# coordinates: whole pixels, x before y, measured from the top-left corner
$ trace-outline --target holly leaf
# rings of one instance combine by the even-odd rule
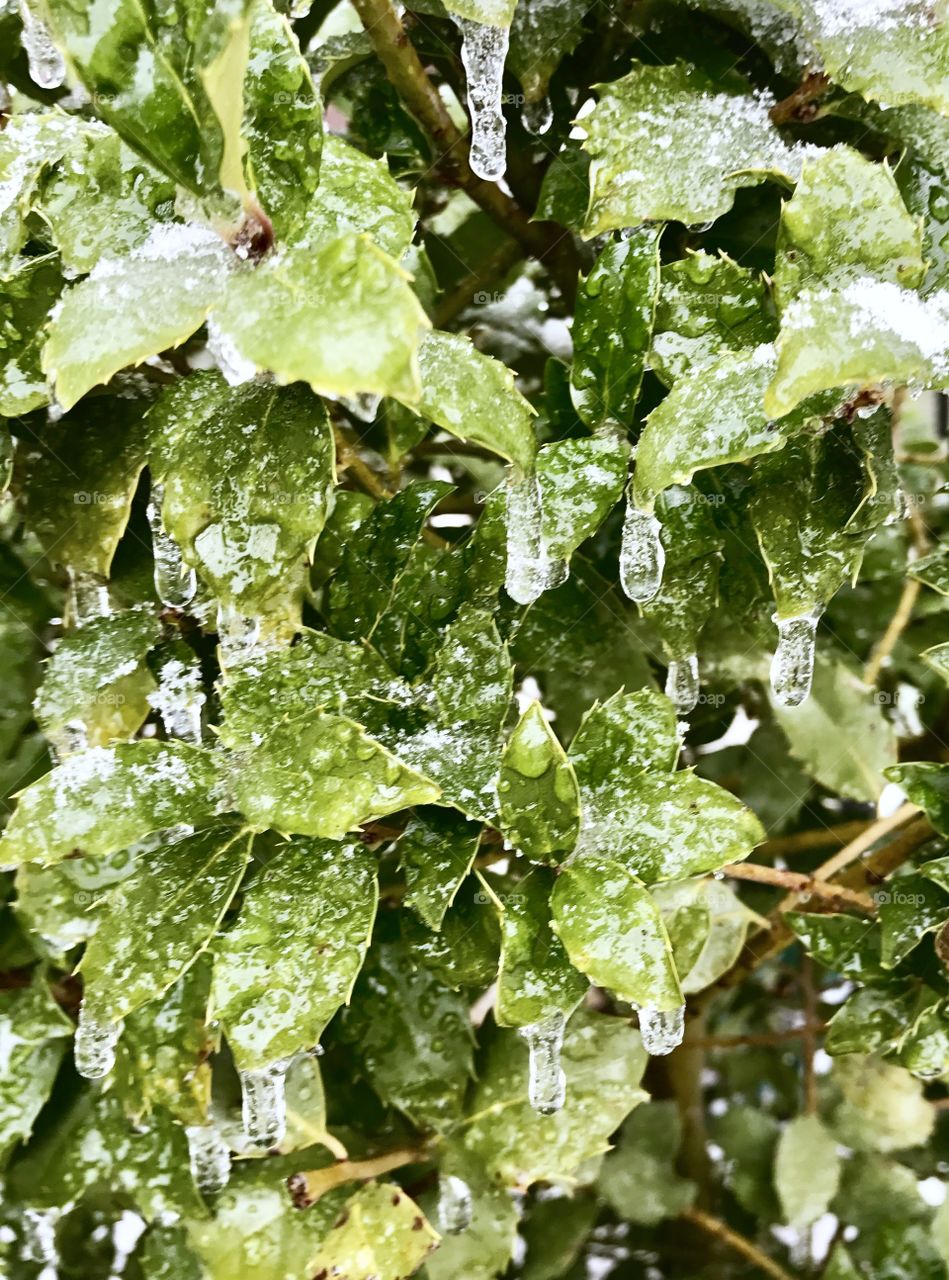
[[[554,442],[541,447],[537,458],[536,471],[542,499],[542,531],[547,554],[551,559],[568,561],[580,544],[595,534],[621,497],[626,482],[629,454],[629,448],[624,438],[618,435]]]
[[[495,1018],[500,1026],[527,1026],[548,1020],[559,1013],[569,1017],[585,994],[587,984],[569,961],[562,942],[553,931],[551,916],[551,895],[554,884],[553,875],[545,869],[537,868],[498,900],[501,929],[501,946]]]
[[[17,1143],[29,1138],[35,1121],[49,1094],[73,1029],[70,1021],[54,1001],[42,972],[36,971],[27,985],[0,993],[0,1031],[7,1047],[0,1072],[0,1162],[4,1163]]]
[[[417,808],[399,841],[400,862],[406,882],[405,904],[413,909],[427,926],[434,931],[440,930],[445,913],[451,905],[474,860],[483,830],[481,824],[468,821],[452,811],[433,808]]]
[[[529,857],[543,859],[550,855],[568,853],[576,841],[580,825],[580,797],[575,774],[563,748],[551,730],[540,703],[535,700],[525,709],[504,750],[498,785],[502,828],[518,850]]]
[[[63,280],[59,264],[53,255],[24,261],[0,286],[0,294],[3,298],[3,315],[0,319],[0,352],[3,358],[0,368],[0,413],[9,418],[25,414],[49,402],[49,389],[41,365],[41,352],[45,339],[44,326],[62,290]]]

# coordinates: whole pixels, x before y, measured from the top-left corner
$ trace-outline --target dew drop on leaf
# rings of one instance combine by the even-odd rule
[[[636,603],[646,603],[655,596],[661,585],[665,561],[665,553],[661,540],[661,525],[656,517],[640,510],[628,498],[622,534],[619,565],[621,585],[626,595]]]
[[[799,617],[786,619],[774,618],[779,632],[778,644],[771,663],[770,675],[771,685],[776,699],[783,705],[792,707],[802,704],[810,694],[815,659],[816,629],[820,614],[816,611]]]
[[[549,1018],[523,1027],[519,1032],[527,1043],[529,1052],[529,1080],[528,1093],[531,1106],[543,1115],[551,1115],[561,1109],[564,1104],[566,1093],[566,1078],[560,1064],[566,1019],[562,1013],[558,1013]]]
[[[198,1189],[204,1193],[213,1194],[223,1189],[230,1177],[230,1150],[214,1124],[186,1126],[185,1131],[188,1142],[191,1172]]]
[[[54,89],[63,85],[66,75],[66,69],[64,59],[54,44],[45,25],[35,14],[25,0],[21,0],[20,6],[22,21],[21,43],[27,54],[30,78],[42,89]]]
[[[443,1175],[439,1182],[438,1221],[441,1232],[450,1235],[457,1235],[467,1230],[471,1223],[473,1210],[471,1189],[464,1180],[454,1175]]]
[[[700,689],[698,657],[693,654],[684,658],[671,660],[668,667],[665,688],[666,695],[673,703],[679,715],[684,716],[693,710],[698,700]]]
[[[243,1124],[248,1141],[256,1147],[269,1148],[276,1146],[282,1141],[286,1131],[286,1076],[290,1063],[290,1059],[281,1059],[263,1068],[240,1071]]]
[[[549,563],[543,546],[541,496],[537,476],[512,474],[508,479],[506,520],[507,557],[505,587],[512,599],[523,605],[530,605],[542,594],[548,583]]]
[[[470,165],[475,174],[487,181],[495,181],[504,176],[506,165],[505,135],[506,127],[501,105],[503,71],[509,43],[509,29],[458,18],[457,22],[462,34],[461,54],[467,80],[467,97],[471,122]]]
[[[521,115],[523,126],[530,133],[536,136],[541,136],[547,133],[552,126],[554,117],[552,105],[549,97],[546,96],[537,101],[525,103]]]
[[[163,498],[163,485],[153,483],[147,509],[147,515],[151,531],[154,566],[154,582],[156,593],[164,606],[171,608],[185,608],[192,601],[197,589],[197,580],[194,570],[185,566],[178,545],[165,529],[161,517],[161,509]]]
[[[682,1043],[684,1032],[685,1005],[681,1005],[670,1011],[662,1011],[647,1009],[640,1009],[639,1014],[640,1029],[644,1048],[652,1056],[662,1056],[670,1053]]]
[[[116,1047],[123,1028],[122,1022],[103,1023],[87,1015],[85,1007],[81,1005],[74,1045],[74,1059],[77,1073],[87,1079],[99,1079],[108,1075],[114,1067]]]

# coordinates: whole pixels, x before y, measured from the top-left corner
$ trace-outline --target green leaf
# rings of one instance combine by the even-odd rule
[[[945,1264],[927,1229],[919,1224],[900,1224],[890,1223],[877,1232],[873,1242],[872,1265],[874,1275],[882,1277],[891,1276],[913,1276],[915,1280],[942,1280],[946,1270]]]
[[[546,93],[550,80],[563,58],[571,53],[582,37],[582,21],[588,9],[587,0],[562,0],[552,5],[546,0],[519,0],[511,20],[510,43],[507,65],[520,82],[529,103],[541,101]]]
[[[775,1182],[785,1220],[792,1226],[806,1227],[825,1213],[838,1188],[840,1176],[840,1160],[836,1149],[837,1143],[816,1115],[801,1115],[790,1121],[781,1133],[775,1157]]]
[[[561,940],[552,932],[551,895],[554,884],[553,874],[538,867],[498,899],[501,928],[501,947],[495,1017],[500,1026],[524,1026],[548,1020],[558,1013],[569,1016],[586,993],[587,984],[568,959]]]
[[[574,771],[562,747],[550,727],[539,702],[535,700],[525,709],[504,750],[498,785],[502,828],[516,848],[529,857],[540,859],[570,851],[576,842],[580,824],[580,796]]]
[[[234,255],[225,243],[210,230],[192,225],[172,224],[155,226],[147,240],[126,257],[101,259],[88,277],[66,291],[51,322],[43,355],[43,370],[54,384],[57,401],[69,410],[86,392],[127,366],[139,364],[167,348],[178,346],[200,327],[224,291]],[[148,298],[148,306],[130,305],[132,300]]]
[[[787,737],[790,750],[814,779],[834,792],[859,800],[872,801],[878,798],[889,776],[888,768],[896,759],[897,743],[892,724],[886,718],[881,704],[863,682],[840,659],[818,654],[810,696],[801,706],[790,708],[771,701],[775,717]]]
[[[680,977],[683,992],[687,995],[703,990],[732,968],[740,955],[751,923],[763,924],[762,920],[744,904],[730,886],[714,879],[698,879],[655,886],[651,894],[663,917],[672,945],[675,965]]]
[[[417,409],[421,414],[452,434],[482,445],[515,463],[526,473],[532,470],[537,446],[532,423],[534,410],[515,387],[513,374],[503,363],[483,354],[461,335],[431,331],[421,341],[418,353],[422,397],[395,393],[396,398]]]
[[[926,556],[912,562],[907,566],[908,575],[928,586],[942,595],[949,595],[949,558],[946,548],[942,547]]]
[[[554,928],[574,966],[597,985],[609,988],[622,999],[651,1010],[672,1012],[684,1004],[671,946],[659,909],[645,886],[619,862],[583,853],[563,868],[550,899]]]
[[[924,1144],[932,1134],[936,1120],[935,1112],[924,1096],[924,1084],[907,1071],[878,1058],[853,1055],[836,1060],[832,1079],[842,1092],[844,1101],[835,1114],[834,1125],[842,1141],[858,1150],[899,1151]]]
[[[220,332],[242,359],[274,374],[280,384],[304,380],[319,394],[335,397],[369,394],[390,395],[416,406],[421,392],[417,354],[423,331],[429,323],[408,282],[407,274],[367,237],[351,235],[311,248],[306,245],[279,250],[257,266],[233,274],[213,318]]]
[[[0,414],[11,417],[27,413],[49,402],[49,389],[41,368],[41,350],[45,339],[44,326],[64,284],[57,259],[51,255],[24,261],[0,286],[0,295],[3,299],[3,314],[0,320]]]
[[[904,1016],[908,1013],[906,1000],[895,1001],[893,991],[867,987],[855,992],[829,1021],[825,1042],[826,1051],[832,1056],[874,1052],[888,1048],[905,1029]]]
[[[233,0],[205,12],[179,0],[170,14],[150,3],[139,5],[124,4],[107,12],[69,4],[68,0],[44,0],[57,42],[93,99],[98,113],[132,145],[184,186],[197,193],[217,196],[228,190],[239,195],[244,191],[240,165],[241,98],[239,88],[248,55],[248,4],[243,0]]]
[[[297,840],[283,847],[258,873],[246,891],[237,923],[216,941],[211,1014],[221,1021],[238,1068],[246,1070],[261,1068],[315,1046],[330,1019],[349,998],[369,944],[378,898],[375,858],[362,844]]]
[[[590,175],[591,161],[589,153],[574,143],[565,146],[553,159],[544,174],[535,215],[537,219],[554,221],[577,232],[582,231],[590,198]]]
[[[880,936],[873,921],[844,914],[787,912],[784,919],[804,944],[810,956],[824,966],[845,976],[866,980],[882,976],[880,965]]]
[[[459,1120],[467,1087],[473,1073],[472,1046],[473,1040],[466,998],[444,986],[425,966],[416,966],[411,952],[398,935],[396,923],[380,918],[379,931],[343,1018],[342,1031],[374,1089],[385,1101],[402,1110],[417,1126],[442,1132]]]
[[[527,1248],[522,1275],[523,1280],[558,1280],[569,1272],[583,1250],[590,1232],[598,1215],[598,1205],[591,1196],[577,1195],[571,1198],[560,1196],[534,1201],[519,1233],[524,1238]]]
[[[450,14],[476,23],[501,27],[510,27],[517,0],[444,0],[444,7]]]
[[[924,874],[899,876],[887,882],[887,887],[877,891],[878,913],[881,929],[881,964],[886,969],[894,969],[921,943],[926,936],[940,928],[949,916],[949,897],[943,889],[934,884]]]
[[[664,1219],[677,1217],[692,1205],[696,1192],[695,1184],[676,1175],[672,1161],[681,1141],[681,1126],[674,1102],[653,1102],[639,1107],[624,1125],[616,1148],[605,1161],[597,1183],[605,1198],[623,1220],[653,1227]]]
[[[550,1116],[539,1115],[528,1102],[528,1049],[515,1030],[499,1030],[489,1039],[463,1133],[466,1146],[481,1158],[489,1172],[504,1184],[525,1188],[538,1181],[571,1182],[585,1162],[608,1150],[610,1137],[629,1112],[648,1097],[639,1086],[647,1060],[637,1033],[621,1020],[579,1009],[567,1025],[561,1060],[566,1077],[566,1102],[561,1110]]]
[[[365,822],[416,804],[432,803],[441,797],[438,785],[405,764],[363,731],[360,725],[345,717],[315,711],[296,721],[281,721],[262,731],[253,748],[239,755],[233,786],[236,806],[259,831],[272,826],[281,831],[338,840]]]
[[[595,534],[620,498],[626,482],[629,454],[629,447],[624,437],[618,434],[601,437],[553,442],[542,447],[537,457],[536,472],[541,492],[543,537],[548,556],[553,559],[568,560],[580,544]]]
[[[482,1165],[461,1147],[453,1145],[447,1148],[440,1162],[440,1175],[460,1178],[471,1191],[472,1209],[471,1222],[465,1230],[456,1234],[444,1234],[436,1251],[427,1261],[425,1270],[428,1280],[492,1280],[505,1271],[514,1250],[518,1223],[518,1211],[508,1191],[487,1176]]]
[[[97,930],[87,946],[80,966],[84,981],[83,1013],[99,1023],[117,1023],[143,1004],[159,996],[180,979],[210,943],[234,897],[250,855],[250,839],[231,830],[210,829],[174,842],[159,844],[129,878],[108,891],[101,906]],[[141,945],[145,936],[150,939],[147,949]]]
[[[404,1280],[414,1274],[427,1255],[437,1244],[439,1236],[418,1211],[418,1206],[405,1194],[391,1185],[373,1183],[356,1192],[346,1203],[343,1213],[326,1237],[306,1273],[317,1275],[322,1271],[341,1280],[360,1280],[371,1275],[376,1280]]]
[[[435,975],[439,981],[453,989],[487,987],[496,979],[499,962],[500,931],[495,902],[498,892],[504,892],[504,882],[498,883],[490,873],[468,877],[462,884],[451,907],[446,911],[440,932],[431,931],[410,917],[404,917],[402,924],[403,935],[415,958]]]
[[[749,93],[747,85],[738,75],[720,86],[694,65],[681,61],[669,66],[648,66],[637,62],[623,79],[599,87],[600,102],[581,122],[587,136],[583,147],[592,157],[590,203],[583,232],[587,239],[607,231],[638,226],[641,222],[672,220],[694,225],[714,220],[731,208],[737,189],[760,182],[768,171],[793,176],[798,162],[769,119],[767,104]]]
[[[416,810],[400,839],[398,847],[407,890],[405,901],[429,928],[436,931],[440,929],[445,915],[474,861],[483,828],[480,824],[467,821],[452,811],[433,808],[421,808]]]
[[[154,831],[183,824],[198,824],[210,817],[218,806],[219,764],[213,753],[178,742],[160,742],[152,740],[91,749],[74,755],[20,793],[16,809],[0,844],[0,861],[7,865],[33,861],[49,865],[80,849],[85,855],[104,857],[131,844]]]
[[[659,284],[659,244],[661,229],[641,228],[619,242],[606,245],[579,287],[573,328],[572,399],[579,416],[591,430],[614,424],[630,425],[638,398],[651,338]]]
[[[280,388],[259,385],[231,388],[217,372],[182,379],[163,394],[149,414],[153,443],[153,476],[164,484],[163,523],[181,547],[184,560],[198,570],[217,598],[253,616],[260,613],[296,579],[301,591],[305,559],[323,528],[331,504],[335,475],[335,452],[332,432],[323,404],[304,387]]]
[[[885,778],[901,786],[909,799],[923,809],[937,831],[943,835],[949,835],[949,767],[942,764],[927,762],[893,765],[886,769]]]
[[[28,985],[0,992],[0,1029],[5,1047],[0,1074],[0,1162],[4,1162],[16,1144],[29,1138],[36,1118],[47,1099],[73,1029],[70,1021],[54,1002],[43,974],[37,970]]]
[[[415,224],[411,195],[393,179],[385,160],[374,160],[341,138],[331,134],[324,139],[318,187],[310,200],[305,225],[298,234],[302,242],[314,247],[353,234],[366,234],[383,251],[397,261],[402,259],[412,240]]]

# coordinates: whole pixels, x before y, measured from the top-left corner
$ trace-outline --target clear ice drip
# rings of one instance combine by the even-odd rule
[[[74,1059],[77,1072],[86,1079],[99,1079],[108,1075],[114,1067],[116,1047],[123,1028],[122,1022],[109,1023],[101,1022],[87,1015],[85,1007],[81,1005],[74,1044]]]
[[[462,34],[461,54],[467,81],[467,98],[471,123],[470,165],[476,175],[487,181],[495,181],[504,176],[506,165],[505,122],[502,110],[502,79],[509,41],[508,28],[491,26],[460,18],[457,22]]]
[[[523,605],[532,604],[547,587],[550,568],[543,541],[541,496],[539,483],[535,475],[520,476],[512,474],[507,483],[506,533],[507,555],[505,586],[508,593],[515,601]]]
[[[682,1005],[671,1011],[662,1011],[647,1009],[639,1009],[639,1023],[644,1049],[652,1056],[661,1056],[669,1054],[682,1043],[684,1032],[685,1006]]]
[[[21,1255],[24,1261],[32,1262],[55,1269],[58,1265],[59,1260],[55,1234],[61,1211],[58,1207],[44,1209],[27,1208],[23,1211]]]
[[[260,623],[259,619],[245,615],[231,605],[221,603],[218,608],[217,627],[220,647],[224,664],[233,666],[249,660],[257,653],[260,636]]]
[[[700,691],[698,659],[696,655],[690,655],[685,658],[671,660],[668,667],[665,688],[666,696],[670,698],[680,716],[686,715],[692,711],[697,703]]]
[[[530,133],[536,136],[541,136],[547,133],[552,126],[554,117],[552,105],[549,97],[546,96],[537,101],[525,103],[522,110],[521,117],[524,128]]]
[[[154,566],[154,582],[156,593],[163,604],[169,608],[185,608],[190,604],[197,590],[197,581],[195,572],[184,564],[178,545],[165,529],[162,521],[161,510],[163,499],[163,485],[153,482],[147,509],[147,515],[151,531]]]
[[[471,1189],[464,1180],[454,1175],[443,1175],[439,1182],[438,1221],[440,1231],[444,1234],[457,1235],[467,1230],[471,1223],[473,1210]]]
[[[190,1166],[194,1182],[200,1191],[210,1194],[217,1193],[226,1186],[230,1176],[231,1158],[227,1143],[213,1124],[186,1126],[185,1131],[189,1148]]]
[[[820,615],[816,612],[789,619],[774,618],[779,633],[778,644],[771,663],[770,676],[772,689],[778,702],[787,707],[798,706],[806,700],[810,692],[815,661],[816,631]]]
[[[565,1025],[565,1017],[561,1012],[549,1018],[522,1028],[520,1034],[527,1042],[529,1053],[529,1099],[532,1107],[543,1115],[551,1115],[561,1109],[565,1102],[566,1090],[566,1078],[560,1064]]]
[[[46,89],[56,89],[63,84],[66,76],[66,69],[64,59],[54,44],[45,25],[32,10],[26,0],[21,0],[20,7],[22,22],[21,43],[27,54],[30,78],[40,87]]]
[[[286,1075],[291,1061],[285,1058],[260,1069],[240,1071],[242,1093],[242,1110],[244,1131],[250,1144],[260,1148],[271,1148],[281,1143],[286,1131]]]
[[[665,552],[661,539],[661,524],[655,516],[642,511],[628,497],[622,534],[619,565],[621,584],[626,595],[636,603],[646,603],[656,595],[661,585],[665,561]]]
[[[149,695],[148,701],[160,714],[168,736],[196,745],[202,745],[202,709],[206,699],[201,686],[200,672],[196,665],[187,665],[177,659],[170,659],[162,666],[157,690]]]
[[[108,586],[106,580],[90,571],[71,569],[68,572],[68,587],[67,614],[72,625],[78,627],[97,618],[109,616],[112,610]]]

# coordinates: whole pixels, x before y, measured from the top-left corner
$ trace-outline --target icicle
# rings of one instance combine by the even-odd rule
[[[456,1235],[463,1233],[471,1225],[473,1209],[471,1189],[465,1181],[455,1175],[442,1175],[439,1182],[438,1221],[440,1230],[443,1234]]]
[[[566,1020],[561,1012],[547,1019],[524,1027],[519,1032],[527,1043],[529,1051],[529,1099],[532,1107],[544,1115],[552,1115],[564,1105],[566,1090],[566,1079],[560,1065],[560,1058]]]
[[[777,700],[783,705],[791,707],[797,706],[804,702],[810,693],[815,659],[816,631],[820,615],[818,610],[795,618],[783,619],[773,615],[779,634],[778,645],[773,658],[770,671],[771,686]]]
[[[506,165],[505,135],[506,127],[501,105],[503,71],[509,43],[509,29],[481,24],[468,19],[457,18],[457,22],[462,34],[461,54],[467,81],[467,97],[471,122],[470,165],[475,174],[487,181],[495,181],[504,176]]]
[[[123,1028],[122,1022],[102,1023],[87,1016],[84,1004],[80,1009],[74,1045],[74,1059],[77,1072],[86,1079],[99,1079],[109,1074],[114,1067],[116,1046]]]
[[[639,1009],[639,1023],[644,1049],[652,1056],[662,1056],[670,1053],[682,1043],[684,1032],[685,1005],[682,1005],[671,1011],[661,1011],[646,1009]]]
[[[21,43],[27,54],[30,78],[40,87],[46,89],[58,88],[64,83],[66,72],[64,59],[54,44],[45,25],[35,14],[25,0],[21,0],[20,7],[22,22]]]
[[[78,627],[96,618],[109,616],[112,610],[107,582],[97,574],[84,570],[68,569],[68,589],[67,612],[72,625]]]
[[[194,1182],[200,1191],[210,1194],[217,1193],[226,1186],[230,1176],[230,1151],[222,1136],[214,1125],[210,1124],[186,1126],[185,1131],[189,1147],[190,1165]]]
[[[222,332],[212,317],[207,324],[207,347],[227,383],[233,387],[252,381],[258,372],[256,364],[242,355],[231,338]]]
[[[241,1071],[243,1125],[248,1141],[256,1147],[269,1148],[276,1146],[282,1141],[286,1130],[286,1074],[290,1064],[290,1059],[283,1059],[261,1069]]]
[[[241,614],[234,606],[221,603],[218,608],[217,625],[220,646],[225,665],[237,665],[253,657],[257,649],[260,636],[260,619]]]
[[[537,101],[525,103],[522,110],[521,117],[524,128],[530,133],[536,136],[541,136],[547,133],[552,126],[554,117],[550,97],[546,96]]]
[[[508,479],[506,520],[507,558],[505,585],[508,594],[520,604],[530,605],[543,593],[548,581],[549,563],[543,547],[541,496],[538,480],[535,475],[519,476],[512,473]]]
[[[148,696],[148,701],[160,714],[168,736],[196,745],[202,745],[202,709],[206,699],[201,687],[200,672],[196,665],[187,665],[175,657],[166,661],[161,668],[157,690]]]
[[[626,595],[636,603],[646,603],[656,595],[661,585],[665,560],[665,553],[661,540],[661,524],[655,516],[641,511],[628,497],[622,535],[619,565],[621,584]]]
[[[54,1269],[58,1267],[59,1260],[55,1234],[58,1221],[62,1210],[56,1207],[44,1209],[24,1208],[22,1222],[22,1243],[21,1256],[24,1261],[32,1262]]]
[[[694,654],[685,658],[671,660],[668,667],[665,688],[666,696],[670,698],[680,716],[685,716],[693,710],[698,700],[700,689],[698,659]]]
[[[163,604],[170,608],[184,608],[192,601],[197,589],[197,581],[194,571],[185,566],[178,545],[165,529],[162,521],[161,510],[163,499],[163,485],[153,482],[147,509],[147,515],[151,530],[154,567],[154,582],[156,593]]]

